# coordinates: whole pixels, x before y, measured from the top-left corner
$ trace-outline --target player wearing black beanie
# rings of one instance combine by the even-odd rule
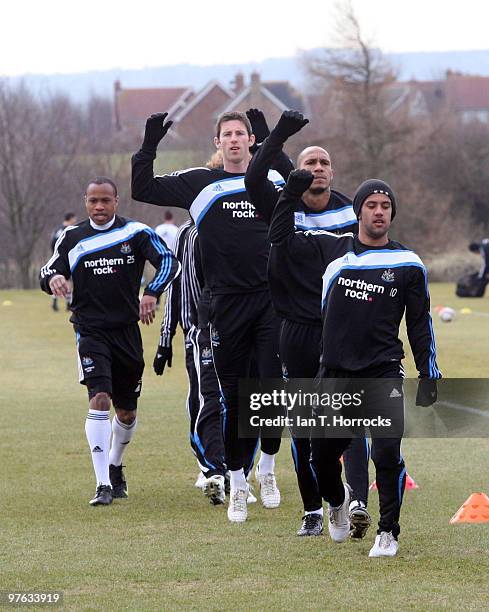
[[[304,266],[304,262],[320,261],[323,267],[322,319],[323,323],[321,363],[319,377],[323,383],[341,389],[367,389],[368,393],[361,402],[368,413],[387,415],[397,427],[392,431],[369,425],[372,442],[372,458],[376,468],[376,480],[379,491],[379,526],[369,557],[396,556],[398,548],[400,510],[405,486],[406,470],[400,448],[403,431],[404,397],[402,380],[404,351],[399,335],[400,322],[405,314],[407,333],[420,379],[416,401],[416,405],[429,406],[437,400],[436,380],[441,377],[437,364],[426,269],[419,257],[412,251],[399,243],[389,239],[388,233],[396,205],[394,193],[387,183],[375,179],[364,182],[357,190],[353,204],[359,223],[359,233],[340,236],[327,232],[298,232],[294,225],[294,215],[300,199],[314,181],[314,174],[302,169],[291,172],[273,214],[269,233],[270,241],[282,260]],[[342,483],[340,458],[354,433],[339,432],[341,437],[334,437],[326,427],[319,437],[311,437],[311,461],[322,498],[329,503],[328,530],[333,541],[340,543],[348,540],[350,527],[349,508],[350,488]]]
[[[379,179],[370,179],[365,181],[358,187],[353,200],[353,209],[358,219],[359,217],[362,205],[370,195],[379,193],[387,195],[390,199],[392,212],[391,217],[391,222],[394,218],[396,213],[396,201],[394,193],[391,187],[385,182]]]

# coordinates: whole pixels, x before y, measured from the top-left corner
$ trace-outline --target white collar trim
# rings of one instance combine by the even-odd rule
[[[114,216],[110,221],[103,225],[99,225],[93,222],[92,219],[89,219],[91,227],[96,230],[102,231],[108,229],[114,224],[115,220],[115,214]]]

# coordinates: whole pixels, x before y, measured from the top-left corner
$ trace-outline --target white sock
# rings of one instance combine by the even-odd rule
[[[109,455],[109,464],[116,466],[120,466],[122,463],[122,456],[128,444],[132,438],[137,428],[137,416],[129,426],[121,422],[116,414],[112,420],[112,442]]]
[[[247,489],[247,482],[244,474],[244,470],[242,468],[238,470],[230,470],[230,485],[232,490],[241,489]]]
[[[261,451],[260,459],[258,463],[258,470],[261,475],[269,474],[270,473],[274,474],[275,462],[275,455],[268,454]]]
[[[322,506],[321,508],[317,509],[318,510],[309,511],[305,511],[304,513],[305,515],[314,514],[318,514],[322,516],[324,515]]]
[[[102,411],[89,409],[85,425],[85,430],[91,453],[97,484],[110,485],[109,470],[109,453],[111,430],[109,417],[110,411]]]

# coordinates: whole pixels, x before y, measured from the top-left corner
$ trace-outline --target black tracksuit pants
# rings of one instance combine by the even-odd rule
[[[371,455],[376,469],[376,479],[379,495],[380,520],[378,526],[378,533],[391,531],[396,539],[400,532],[399,519],[406,478],[406,469],[401,453],[401,437],[381,438],[382,430],[375,431],[371,427],[372,449]],[[312,465],[317,479],[321,496],[332,506],[339,506],[344,501],[344,489],[341,477],[341,466],[340,457],[351,442],[351,438],[325,438],[311,439],[312,455]],[[377,372],[375,378],[384,378],[377,391],[369,392],[372,414],[378,409],[379,414],[397,416],[397,423],[403,423],[403,403],[402,380],[399,370],[399,363],[387,365],[383,372]],[[338,378],[368,378],[371,385],[372,373],[333,371],[325,371],[325,377],[333,379]]]
[[[200,464],[206,468],[205,476],[209,477],[216,474],[224,475],[226,471],[224,460],[224,445],[221,422],[221,411],[222,407],[221,396],[213,362],[209,326],[199,330],[193,326],[187,336],[192,344],[194,366],[196,371],[197,385],[197,401],[195,409],[196,413],[191,431],[191,439]]]
[[[196,418],[198,413],[199,405],[199,385],[194,360],[193,344],[189,336],[189,331],[186,335],[184,331],[185,355],[185,362],[188,379],[188,390],[186,403],[186,407],[189,420],[189,432],[190,444],[193,451],[202,467],[205,467],[205,463],[201,463],[193,437],[193,432]]]
[[[322,327],[318,325],[301,323],[284,319],[281,324],[279,350],[284,378],[315,378],[318,372],[321,347]],[[311,512],[322,507],[322,500],[315,474],[310,462],[311,456],[311,443],[309,438],[295,437],[292,429],[291,434],[291,449],[299,488],[305,511]],[[353,498],[367,504],[368,496],[368,469],[369,447],[366,438],[353,438],[350,444],[343,454],[347,481],[353,489]]]
[[[238,470],[248,463],[247,455],[251,440],[238,437],[238,383],[240,378],[245,378],[249,375],[251,355],[255,360],[259,378],[281,378],[281,371],[278,350],[279,322],[273,309],[268,290],[253,293],[216,295],[211,296],[209,317],[211,322],[211,342],[215,366],[223,398],[223,425],[226,463],[229,470]],[[275,438],[262,440],[262,451],[271,454],[277,453],[280,447],[280,436]]]
[[[186,337],[186,362],[189,379],[189,390],[187,402],[187,407],[190,423],[190,444],[204,475],[208,478],[214,475],[224,475],[227,467],[224,461],[224,442],[222,424],[223,401],[212,357],[209,327],[200,328],[192,327]],[[251,471],[260,440],[256,437],[244,440],[244,460],[243,467],[246,477]]]

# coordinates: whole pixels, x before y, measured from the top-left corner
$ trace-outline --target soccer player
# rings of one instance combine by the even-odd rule
[[[76,215],[72,212],[67,212],[64,216],[63,223],[55,230],[54,230],[51,236],[51,250],[54,254],[57,240],[68,226],[75,225],[77,221]],[[58,311],[59,309],[57,301],[57,298],[54,294],[52,297],[52,302],[51,306],[54,311]],[[70,294],[68,293],[66,297],[66,309],[69,310],[70,300]]]
[[[202,485],[204,493],[214,505],[223,504],[225,499],[225,479],[224,448],[220,416],[221,410],[220,391],[214,368],[208,323],[198,326],[198,309],[204,283],[200,262],[200,255],[197,232],[192,221],[187,221],[178,231],[175,247],[175,254],[182,266],[182,273],[175,283],[169,288],[160,335],[160,339],[153,365],[156,375],[162,375],[167,364],[170,368],[172,364],[172,340],[179,322],[183,330],[185,347],[185,361],[189,383],[187,399],[187,409],[190,427],[190,443],[204,478]]]
[[[403,348],[399,336],[399,325],[405,313],[408,336],[420,378],[416,403],[427,407],[436,401],[436,381],[441,375],[436,363],[435,343],[431,318],[426,269],[418,256],[402,245],[389,239],[388,231],[396,212],[396,198],[390,186],[381,180],[367,180],[358,187],[353,202],[353,207],[359,222],[358,234],[335,235],[327,232],[296,232],[294,215],[300,200],[314,182],[314,175],[306,170],[295,170],[290,175],[273,215],[270,231],[270,238],[286,268],[302,270],[304,263],[318,259],[323,267],[322,315],[323,323],[320,376],[324,379],[382,379],[376,401],[380,410],[402,421],[403,409],[402,370]],[[398,553],[399,519],[406,473],[400,449],[402,431],[389,438],[382,436],[382,428],[371,430],[373,459],[379,493],[380,519],[375,542],[369,553],[370,557],[393,556]],[[351,438],[312,438],[312,462],[322,496],[329,504],[329,533],[334,542],[343,542],[349,537],[350,525],[349,515],[350,489],[342,483],[340,458]]]
[[[122,468],[122,458],[127,445],[133,437],[137,424],[137,401],[140,394],[144,366],[142,340],[137,320],[149,325],[154,320],[156,299],[180,272],[180,264],[153,230],[142,223],[121,217],[116,214],[119,200],[116,186],[110,178],[98,177],[88,183],[85,198],[88,219],[77,225],[68,227],[57,241],[54,254],[41,270],[40,283],[43,291],[64,298],[69,290],[68,278],[73,280],[72,319],[76,335],[80,382],[88,387],[89,407],[85,427],[96,479],[96,494],[90,502],[92,506],[111,504],[114,497],[127,498],[127,487]],[[139,301],[139,291],[144,266],[147,259],[157,269],[156,274],[145,288],[143,297]],[[112,426],[109,419],[111,400],[115,410]]]
[[[247,376],[252,352],[255,356],[260,378],[275,378],[281,375],[278,357],[278,322],[269,298],[266,268],[269,248],[266,223],[258,216],[248,198],[244,184],[244,175],[251,156],[249,150],[255,141],[248,118],[243,113],[231,112],[219,116],[214,143],[222,154],[223,168],[196,168],[157,177],[153,176],[153,163],[158,145],[172,124],[166,120],[167,113],[152,115],[147,122],[142,147],[132,158],[132,195],[133,199],[158,205],[176,206],[189,210],[198,231],[205,280],[210,292],[210,315],[212,348],[215,366],[224,399],[224,435],[226,463],[231,475],[231,491],[227,517],[233,522],[246,521],[248,488],[244,468],[245,442],[238,437],[238,380]],[[275,456],[280,444],[280,439],[264,442],[257,470],[262,502],[265,507],[274,508],[280,504],[280,494],[274,475]],[[285,183],[280,175],[272,173],[271,178],[278,185]]]
[[[182,273],[169,287],[159,343],[153,365],[156,375],[162,375],[167,364],[171,368],[173,355],[172,342],[178,323],[184,332],[185,358],[189,386],[186,405],[190,426],[190,445],[197,459],[200,471],[196,484],[214,506],[224,502],[229,483],[224,462],[224,445],[221,418],[221,393],[213,362],[209,323],[209,292],[204,285],[198,236],[194,223],[190,220],[181,226],[178,232],[174,252],[182,267]],[[258,440],[250,439],[245,454],[244,470],[247,478],[253,464]],[[205,165],[210,168],[222,168],[222,155],[217,151]],[[256,501],[249,486],[248,503]]]
[[[279,250],[272,244],[268,269],[271,297],[276,311],[282,320],[280,333],[279,350],[284,378],[314,378],[319,368],[321,333],[321,294],[323,269],[319,259],[304,260],[302,266],[290,265],[280,257]],[[357,220],[350,199],[332,188],[333,170],[329,152],[318,146],[309,146],[298,155],[297,167],[312,172],[315,181],[297,202],[297,208],[294,212],[296,230],[325,230],[339,234],[357,230]],[[279,194],[267,177],[272,162],[280,154],[287,139],[304,127],[309,122],[298,111],[284,111],[278,123],[254,155],[247,170],[245,184],[252,202],[265,219],[269,220],[278,199]],[[291,449],[304,511],[299,536],[317,536],[323,532],[323,509],[317,481],[310,463],[311,448],[309,439],[295,435],[292,428]],[[355,437],[344,455],[347,479],[354,492],[350,507],[353,538],[363,538],[371,522],[367,509],[369,448],[367,441]],[[252,122],[264,117],[257,108],[247,113]]]

